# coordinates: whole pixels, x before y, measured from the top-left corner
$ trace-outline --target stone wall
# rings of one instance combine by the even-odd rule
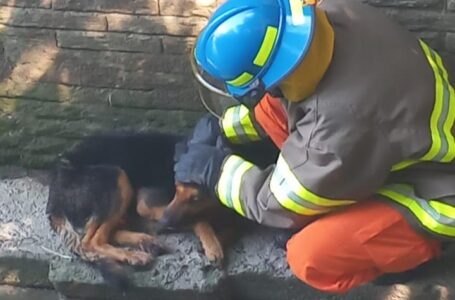
[[[100,131],[109,129],[174,131],[190,127],[203,111],[192,84],[187,57],[189,48],[196,35],[219,0],[0,0],[0,165],[17,164],[29,167],[41,167],[49,165],[58,153],[82,137]],[[449,53],[455,54],[455,0],[370,0],[371,4],[382,7],[393,17],[424,38],[445,55]]]

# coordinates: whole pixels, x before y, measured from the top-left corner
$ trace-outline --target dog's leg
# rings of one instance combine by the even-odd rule
[[[144,265],[151,262],[152,258],[149,254],[142,251],[128,251],[124,249],[117,248],[109,244],[109,241],[112,235],[122,223],[128,208],[132,201],[133,193],[132,189],[126,174],[123,171],[119,173],[118,180],[118,186],[120,194],[120,204],[116,212],[115,212],[104,221],[96,230],[91,239],[88,239],[87,243],[88,243],[91,250],[103,256],[119,261],[128,263],[132,265]]]
[[[94,236],[99,226],[99,224],[93,217],[91,218],[90,218],[85,227],[85,234],[83,238],[81,243],[84,250],[90,250],[90,241]]]
[[[156,238],[148,234],[136,232],[125,230],[119,230],[114,233],[112,240],[119,245],[123,245],[135,247],[139,248],[141,250],[151,254],[154,256],[158,255],[161,251],[161,247],[158,242]]]
[[[96,252],[106,257],[111,258],[118,261],[128,263],[132,265],[145,265],[151,262],[152,258],[148,253],[141,251],[130,251],[112,246],[108,242],[110,235],[116,226],[115,220],[111,220],[107,222],[102,224],[96,232],[90,244],[92,249]]]
[[[193,230],[196,236],[198,237],[202,244],[205,254],[210,261],[214,262],[219,265],[221,264],[224,257],[224,253],[221,244],[216,235],[212,227],[208,222],[204,221],[198,221],[193,226]]]

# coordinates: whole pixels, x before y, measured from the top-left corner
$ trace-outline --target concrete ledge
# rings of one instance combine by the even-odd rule
[[[444,258],[436,261],[427,267],[419,278],[406,285],[382,286],[366,285],[343,296],[328,295],[318,292],[302,283],[293,276],[287,266],[284,251],[275,245],[274,240],[279,231],[256,227],[250,230],[227,251],[226,266],[221,270],[211,265],[202,253],[199,243],[195,237],[190,234],[174,234],[163,236],[162,241],[168,248],[176,250],[172,253],[159,257],[152,269],[132,274],[134,287],[125,295],[106,285],[97,271],[73,257],[62,246],[58,238],[51,231],[44,213],[48,190],[44,176],[35,176],[0,180],[0,194],[2,198],[0,205],[0,299],[57,299],[56,293],[50,289],[54,289],[65,299],[115,300],[119,299],[200,300],[343,300],[448,300],[455,299],[455,268],[454,251],[447,252]],[[70,256],[69,260],[53,254],[52,252]]]
[[[16,288],[18,287],[0,285],[0,299],[11,300],[58,300],[59,298],[58,294],[55,291],[43,289],[32,289]]]

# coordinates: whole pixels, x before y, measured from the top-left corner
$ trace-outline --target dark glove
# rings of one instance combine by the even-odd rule
[[[200,119],[193,130],[193,134],[188,143],[189,144],[207,144],[205,145],[215,146],[217,142],[222,136],[222,135],[218,119],[213,116],[209,114],[206,114]]]
[[[200,187],[207,189],[207,191],[214,194],[215,192],[215,187],[219,179],[222,165],[226,157],[230,155],[230,151],[226,148],[213,146],[202,144],[189,144],[187,150],[187,152],[182,154],[176,162],[174,166],[175,176],[175,182],[196,184]]]

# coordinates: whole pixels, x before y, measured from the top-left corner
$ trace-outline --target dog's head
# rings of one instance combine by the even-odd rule
[[[218,205],[216,201],[207,193],[194,184],[177,183],[174,198],[165,209],[162,217],[159,221],[159,226],[161,229],[172,228],[179,225],[183,222],[191,221],[195,218],[203,214],[207,213]]]

